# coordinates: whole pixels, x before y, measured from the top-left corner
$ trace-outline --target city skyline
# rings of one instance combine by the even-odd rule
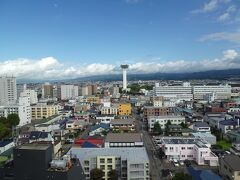
[[[19,78],[42,79],[54,79],[73,78],[105,74],[121,74],[120,64],[129,64],[129,73],[141,73],[162,72],[166,73],[195,72],[211,70],[240,68],[239,57],[239,46],[240,38],[239,27],[240,19],[239,2],[232,0],[181,1],[171,0],[172,1],[142,0],[94,1],[71,1],[71,3],[59,0],[46,1],[0,1],[0,22],[2,26],[0,33],[2,37],[0,44],[0,61],[1,75],[13,75]]]

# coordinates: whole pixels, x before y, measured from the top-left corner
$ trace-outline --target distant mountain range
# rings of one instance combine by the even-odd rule
[[[128,73],[128,80],[179,80],[190,80],[197,79],[195,80],[206,79],[226,80],[230,79],[235,80],[240,80],[240,69],[229,69],[227,70],[213,70],[200,72],[186,73],[160,73],[136,74],[132,74]],[[111,81],[118,81],[122,80],[122,74],[115,74],[111,75],[107,74],[109,75],[101,75],[85,77],[76,78],[76,79],[55,80],[48,80],[49,83],[50,82],[72,82],[91,81],[106,81],[104,82]],[[46,82],[47,80],[36,80],[22,79],[18,79],[18,83],[23,83],[38,82],[43,83],[41,82]]]
[[[139,74],[128,74],[128,80],[183,80],[202,79],[214,79],[219,80],[236,79],[240,80],[240,69],[229,69],[227,70],[213,70],[201,72],[187,73],[159,73]],[[118,81],[122,80],[122,76],[121,74],[118,74],[114,75],[101,75],[74,79],[71,81]]]

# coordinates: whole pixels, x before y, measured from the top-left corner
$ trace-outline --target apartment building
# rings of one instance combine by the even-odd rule
[[[102,106],[100,109],[102,115],[118,115],[118,105],[117,104],[113,104],[109,106]]]
[[[20,93],[20,97],[29,96],[30,98],[30,104],[37,104],[38,101],[37,92],[33,91],[35,90],[25,89],[24,91]]]
[[[185,117],[181,116],[171,115],[167,116],[150,116],[148,119],[148,127],[149,131],[152,131],[154,127],[155,122],[156,123],[159,123],[162,129],[165,129],[165,125],[166,125],[168,121],[170,121],[172,125],[180,125],[181,123],[185,123]]]
[[[131,115],[132,111],[131,113],[132,109],[131,104],[129,103],[119,103],[118,108],[118,114],[121,115]]]
[[[151,116],[164,116],[173,115],[174,113],[174,109],[171,107],[159,107],[149,106],[145,106],[144,109],[144,120],[146,120]]]
[[[18,114],[20,120],[19,125],[20,126],[27,125],[25,124],[31,123],[31,112],[30,101],[30,97],[19,97],[19,101],[18,104],[3,106],[0,107],[0,116],[5,117],[6,117],[10,114]]]
[[[78,86],[70,85],[62,85],[60,86],[61,90],[61,100],[73,99],[74,98],[78,97]]]
[[[169,160],[174,160],[174,159],[182,161],[187,160],[191,160],[195,161],[198,165],[202,165],[217,166],[218,164],[218,158],[210,149],[211,145],[209,142],[205,141],[202,139],[192,138],[172,137],[160,137],[159,139],[155,139],[155,140],[159,145],[162,149]]]
[[[204,99],[204,95],[208,94],[212,94],[214,95],[214,99],[219,99],[224,100],[222,99],[227,99],[231,98],[231,86],[226,84],[226,85],[203,86],[193,86],[193,95],[195,100],[202,100]]]
[[[47,103],[39,103],[39,104],[32,106],[31,105],[31,110],[32,120],[36,119],[40,119],[47,118],[54,115],[58,114],[58,106],[56,105],[47,105]]]
[[[240,180],[240,157],[236,155],[224,155],[226,156],[222,156],[219,161],[219,172],[223,179],[236,180]]]
[[[157,96],[162,96],[167,100],[172,100],[179,101],[184,100],[188,101],[193,99],[192,88],[192,87],[189,82],[184,82],[182,86],[160,86],[159,83],[155,83],[154,91],[154,95]]]
[[[90,179],[90,171],[95,168],[99,168],[103,170],[104,174],[103,180],[108,180],[108,172],[114,169],[118,172],[118,177],[124,180],[134,180],[138,179],[145,180],[150,180],[150,168],[148,156],[145,147],[140,147],[136,148],[132,147],[120,148],[86,148],[72,147],[68,153],[76,157],[80,160],[86,179]]]
[[[130,132],[136,131],[135,130],[135,126],[134,119],[114,119],[110,121],[110,128],[117,131]]]
[[[48,83],[46,83],[42,85],[42,97],[45,98],[53,98],[53,92],[54,86]]]
[[[0,79],[0,105],[9,105],[16,104],[17,102],[17,92],[16,79],[15,77],[5,76],[1,76]]]

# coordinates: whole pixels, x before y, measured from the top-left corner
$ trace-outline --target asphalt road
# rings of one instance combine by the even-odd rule
[[[144,144],[146,148],[150,163],[150,169],[151,179],[154,180],[159,180],[161,179],[161,175],[162,165],[160,160],[156,153],[156,149],[151,137],[145,129],[144,125],[139,115],[135,114],[136,122],[136,128],[138,132],[142,133],[143,139]]]

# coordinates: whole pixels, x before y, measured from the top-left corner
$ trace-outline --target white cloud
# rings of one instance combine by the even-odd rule
[[[217,9],[218,5],[220,1],[218,0],[210,0],[209,2],[205,3],[201,9],[197,9],[190,12],[195,13],[205,13],[213,11],[216,9]]]
[[[222,22],[227,20],[230,19],[230,14],[227,12],[223,14],[218,17],[217,21]]]
[[[227,50],[223,52],[224,58],[225,59],[230,59],[231,60],[237,58],[238,54],[236,51],[237,50],[229,49],[231,50]]]
[[[48,57],[37,60],[23,59],[11,60],[0,62],[0,75],[14,75],[18,78],[37,79],[47,80],[48,79],[62,79],[82,77],[94,75],[112,74],[116,74],[121,73],[120,67],[115,64],[104,64],[96,63],[83,65],[77,64],[74,66],[67,66],[66,64],[62,64],[56,59],[52,57]],[[183,60],[169,61],[159,62],[161,61],[154,62],[148,61],[133,63],[129,65],[129,73],[146,73],[163,72],[168,73],[175,72],[196,72],[208,70],[214,70],[227,69],[240,68],[240,59],[239,55],[237,51],[233,49],[230,49],[223,52],[222,58],[209,59],[200,61],[187,61]]]
[[[228,41],[230,42],[239,44],[240,42],[240,32],[220,32],[216,33],[208,34],[202,36],[200,39],[201,42],[202,40],[202,42],[211,40],[212,41]]]

